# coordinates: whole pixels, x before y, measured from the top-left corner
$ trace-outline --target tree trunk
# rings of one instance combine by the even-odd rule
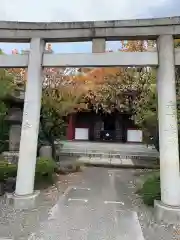
[[[55,140],[52,133],[53,131],[53,127],[52,127],[48,135],[48,139],[50,144],[52,148],[52,156],[55,161],[56,159],[56,148],[54,142]]]
[[[41,128],[46,139],[49,144],[52,148],[52,156],[55,161],[56,159],[56,150],[55,146],[54,141],[55,140],[53,134],[53,127],[49,130],[51,131],[47,131],[46,126],[46,122],[44,118],[43,119],[43,114],[41,114],[40,118]],[[40,151],[40,147],[43,145],[40,145],[39,149]]]

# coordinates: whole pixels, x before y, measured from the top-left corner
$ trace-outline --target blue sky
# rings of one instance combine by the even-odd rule
[[[90,42],[78,42],[76,43],[54,43],[53,42],[52,47],[55,53],[87,53],[92,51],[92,43]],[[11,54],[11,52],[13,49],[17,49],[19,51],[29,49],[29,44],[27,43],[0,43],[0,48],[7,54]],[[111,41],[106,43],[106,49],[109,50],[117,51],[121,46],[120,42],[115,41]]]

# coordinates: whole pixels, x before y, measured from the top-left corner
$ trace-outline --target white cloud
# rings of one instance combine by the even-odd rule
[[[168,7],[170,3],[174,5],[178,0],[153,0],[149,1],[139,0],[64,0],[22,0],[0,0],[1,5],[0,12],[0,20],[17,21],[81,21],[104,20],[118,20],[122,19],[143,18],[148,18],[154,17],[153,11],[158,11],[161,16],[164,8]],[[173,9],[167,15],[174,15]]]

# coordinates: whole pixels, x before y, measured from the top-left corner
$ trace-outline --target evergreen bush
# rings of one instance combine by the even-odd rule
[[[159,174],[157,174],[150,177],[146,180],[145,181],[141,189],[139,189],[137,193],[142,197],[144,204],[151,206],[155,205],[154,204],[154,200],[159,200],[161,199],[160,182],[160,178]]]

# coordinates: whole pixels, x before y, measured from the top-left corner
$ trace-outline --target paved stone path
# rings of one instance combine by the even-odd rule
[[[62,190],[60,185],[59,197],[52,201],[46,202],[42,194],[40,197],[39,204],[34,210],[22,212],[13,211],[12,207],[7,206],[3,210],[3,203],[0,207],[0,240],[4,238],[15,240],[88,240],[155,240],[153,239],[162,240],[178,239],[178,234],[179,230],[177,226],[160,225],[155,223],[153,217],[153,208],[147,208],[138,197],[135,193],[137,184],[137,180],[141,180],[139,176],[149,174],[143,170],[119,169],[95,168],[85,168],[83,172],[76,176],[70,175],[64,177],[72,180],[63,197],[60,193]],[[49,196],[53,195],[52,191]],[[174,230],[176,226],[177,231]],[[48,210],[46,205],[49,206]]]
[[[84,182],[73,188],[69,188],[63,198],[61,198],[51,211],[48,220],[44,221],[37,233],[32,235],[29,239],[33,239],[56,240],[61,239],[66,240],[70,239],[77,240],[75,239],[100,240],[104,239],[111,240],[117,239],[126,240],[144,240],[143,235],[137,214],[134,210],[129,210],[131,207],[131,201],[126,194],[121,194],[125,186],[121,185],[117,186],[118,182],[116,178],[115,173],[106,169],[95,169],[87,169],[84,173]],[[117,191],[117,189],[121,189],[121,191]]]

